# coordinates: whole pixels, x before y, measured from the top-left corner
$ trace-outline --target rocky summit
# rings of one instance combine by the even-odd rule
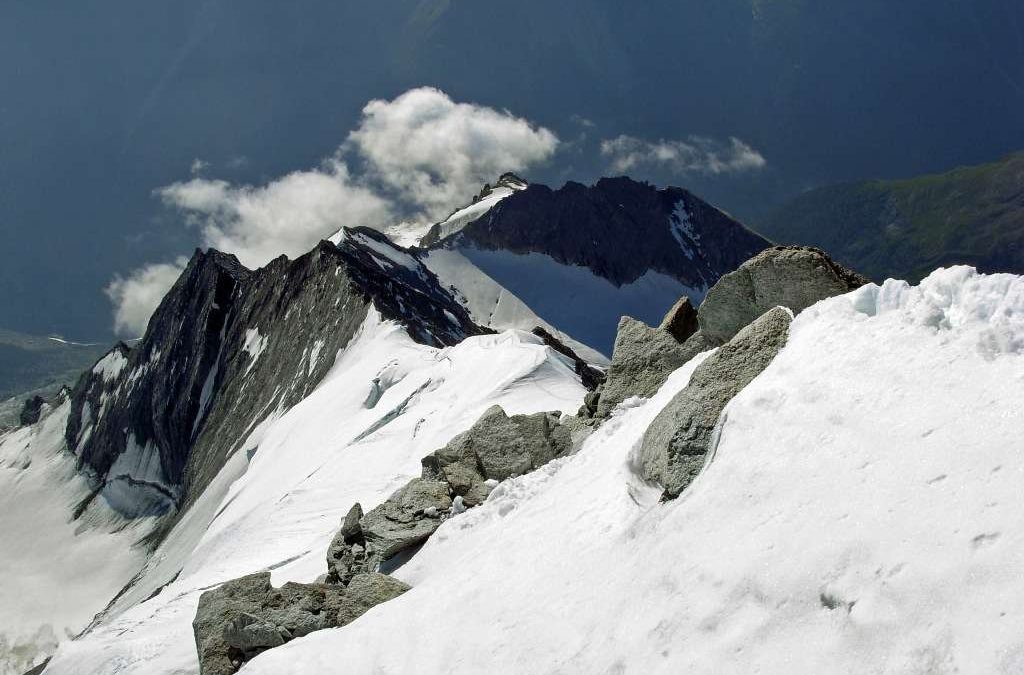
[[[244,451],[246,436],[269,410],[288,409],[310,394],[333,364],[334,355],[343,350],[372,308],[384,318],[399,321],[414,340],[431,345],[450,345],[483,331],[412,253],[405,252],[371,229],[346,230],[338,245],[326,242],[293,261],[281,257],[255,272],[242,267],[234,257],[214,251],[198,251],[157,309],[142,340],[132,349],[121,343],[82,376],[72,392],[66,441],[96,485],[95,494],[78,508],[81,513],[98,497],[128,516],[178,511],[199,496],[233,452]]]

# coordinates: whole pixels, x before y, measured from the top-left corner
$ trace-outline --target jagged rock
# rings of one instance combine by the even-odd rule
[[[381,565],[406,550],[413,549],[427,539],[439,526],[443,517],[450,512],[452,505],[449,483],[432,478],[415,478],[395,492],[383,503],[364,515],[358,503],[352,507],[327,551],[328,582],[349,585],[357,575],[376,572]],[[356,513],[361,517],[355,523]]]
[[[277,625],[262,620],[251,614],[244,612],[226,625],[224,632],[224,639],[228,646],[248,654],[252,654],[284,644],[284,634],[292,635],[285,630],[279,631]]]
[[[836,263],[823,250],[807,247],[773,247],[763,251],[744,263],[736,270],[722,277],[708,292],[698,311],[698,321],[701,332],[708,341],[716,345],[726,343],[744,327],[773,307],[778,306],[788,307],[795,314],[823,299],[848,292],[868,283],[868,279]]]
[[[366,514],[360,521],[366,552],[366,561],[361,571],[373,572],[382,563],[402,551],[422,543],[437,529],[441,521],[441,515],[448,512],[452,505],[448,484],[442,481],[415,478],[394,493],[383,503]]]
[[[468,336],[484,332],[414,253],[396,246],[379,233],[365,228],[343,229],[336,244],[325,241],[306,254],[292,260],[282,256],[257,270],[247,270],[232,256],[214,251],[197,251],[153,315],[143,339],[133,349],[119,344],[79,380],[74,390],[65,436],[87,475],[95,481],[93,499],[102,496],[106,504],[129,516],[181,513],[198,496],[269,410],[286,410],[309,395],[333,365],[333,356],[345,348],[373,306],[383,318],[399,322],[416,341],[440,347],[456,344]],[[173,524],[174,518],[166,518],[148,541],[156,544]]]
[[[193,627],[202,675],[228,675],[237,671],[244,662],[261,652],[317,630],[346,625],[374,606],[405,592],[409,587],[401,582],[381,574],[362,574],[355,577],[348,588],[338,585],[286,583],[279,589],[272,588],[269,572],[261,572],[232,580],[201,595]]]
[[[43,661],[24,673],[24,675],[42,675],[44,672],[46,667],[49,663],[53,657],[48,657]]]
[[[666,330],[651,327],[631,317],[622,317],[619,324],[611,363],[597,403],[596,417],[606,417],[619,403],[632,396],[649,397],[655,393],[673,371],[683,365],[698,352],[689,349]]]
[[[443,448],[422,459],[424,477],[435,477],[446,481],[455,495],[460,496],[468,507],[482,502],[490,491],[487,481],[501,481],[511,476],[528,473],[558,456],[566,454],[573,447],[569,429],[559,423],[560,413],[552,412],[508,416],[500,406],[495,405],[488,409],[469,430],[455,437]]]
[[[605,373],[589,365],[570,348],[560,340],[542,327],[538,326],[531,330],[533,334],[541,338],[545,344],[573,361],[575,371],[584,387],[593,392],[605,379]]]
[[[683,296],[676,302],[663,319],[659,328],[668,332],[679,342],[683,343],[698,330],[697,310],[693,306],[689,297]]]
[[[771,243],[688,191],[674,186],[663,189],[624,177],[602,178],[590,187],[571,180],[557,190],[534,183],[501,201],[496,207],[446,238],[440,233],[424,238],[423,245],[444,246],[459,242],[484,250],[503,250],[521,254],[534,252],[549,255],[561,264],[586,267],[617,285],[632,283],[651,270],[673,276],[690,288],[705,287]]]
[[[342,600],[338,616],[338,625],[345,625],[353,621],[370,609],[375,606],[399,596],[411,588],[407,585],[389,576],[372,572],[355,575],[347,588]]]
[[[766,368],[786,342],[791,315],[785,308],[775,307],[759,317],[695,369],[686,388],[679,392],[654,420],[645,433],[639,453],[641,472],[645,479],[657,481],[664,487],[667,499],[677,497],[700,472],[710,447],[714,431],[722,411],[730,400]]]
[[[589,391],[584,397],[584,402],[578,414],[583,417],[593,417],[597,411],[601,394],[601,390],[595,390],[593,391]]]
[[[362,532],[360,522],[364,514],[361,506],[358,502],[351,507],[344,520],[339,533],[346,541],[354,541]]]
[[[19,416],[19,422],[21,426],[28,426],[34,424],[39,421],[45,401],[41,396],[37,395],[25,400],[24,404]]]
[[[317,584],[286,584],[279,589],[272,588],[269,572],[262,572],[232,580],[201,595],[193,627],[202,675],[227,675],[236,671],[241,663],[267,648],[285,643],[285,636],[276,627],[281,626],[293,637],[336,625],[343,587]]]

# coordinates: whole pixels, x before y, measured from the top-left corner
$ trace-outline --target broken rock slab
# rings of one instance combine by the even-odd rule
[[[202,675],[229,675],[235,672],[247,661],[262,652],[318,630],[346,625],[376,605],[396,597],[410,588],[404,583],[382,574],[363,574],[355,576],[347,588],[339,585],[286,583],[279,590],[270,584],[270,572],[262,572],[232,580],[201,595],[193,627]]]
[[[694,351],[693,345],[679,342],[668,330],[653,328],[638,320],[624,315],[620,320],[607,377],[596,403],[596,417],[607,417],[619,403],[633,396],[649,397],[656,393],[672,372],[686,363],[701,350]]]
[[[652,422],[645,433],[639,455],[642,477],[662,484],[665,498],[675,498],[692,482],[704,465],[721,414],[728,402],[768,366],[785,343],[792,316],[786,308],[777,307],[770,310],[742,330],[695,369],[686,388],[679,392]]]
[[[492,482],[527,473],[570,451],[572,446],[571,431],[560,423],[560,412],[550,412],[508,416],[500,406],[495,405],[488,409],[469,430],[455,437],[443,448],[422,459],[424,477],[443,480],[450,486],[454,495],[462,497],[466,506],[474,506],[482,502],[490,491]]]

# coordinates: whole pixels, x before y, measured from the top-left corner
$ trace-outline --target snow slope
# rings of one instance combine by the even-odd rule
[[[668,275],[649,271],[632,283],[618,286],[585,267],[561,264],[548,255],[539,253],[517,254],[506,251],[486,251],[467,246],[453,249],[432,249],[423,258],[424,262],[439,278],[445,286],[454,286],[466,300],[466,305],[476,322],[496,328],[533,328],[539,318],[544,326],[554,326],[564,335],[571,337],[574,346],[587,345],[593,349],[580,349],[580,355],[595,363],[602,363],[611,352],[618,322],[623,313],[657,326],[667,310],[683,295],[688,295],[696,306],[707,290],[690,288]]]
[[[146,674],[199,672],[191,625],[201,591],[231,578],[262,570],[273,570],[273,582],[312,581],[326,572],[325,552],[343,516],[356,500],[371,509],[421,471],[420,459],[469,427],[490,405],[501,404],[510,414],[546,410],[575,411],[585,394],[569,363],[531,335],[516,331],[470,338],[452,348],[435,349],[413,342],[401,327],[384,321],[373,311],[315,392],[278,418],[273,417],[241,448],[156,553],[128,604],[144,600],[154,587],[162,588],[156,596],[111,618],[79,640],[63,644],[46,671],[47,675],[89,673]]]
[[[313,634],[258,656],[242,670],[248,675],[291,673],[873,673],[1021,673],[1024,669],[1024,498],[1019,482],[1024,468],[1024,278],[1007,275],[984,276],[962,267],[936,271],[915,288],[893,280],[819,303],[795,318],[788,343],[770,367],[728,405],[715,458],[680,499],[659,504],[659,488],[639,481],[630,459],[648,423],[689,378],[694,362],[677,371],[650,402],[631,401],[588,439],[579,453],[500,485],[484,505],[446,522],[412,561],[396,573],[414,588],[346,627]]]
[[[42,420],[34,426],[21,428],[0,436],[0,536],[0,647],[0,675],[19,675],[55,649],[58,642],[79,633],[143,564],[145,553],[131,545],[150,530],[151,520],[125,521],[101,505],[89,510],[78,520],[71,520],[76,505],[92,492],[88,482],[76,470],[75,457],[65,449],[64,432],[70,405],[65,403],[52,410],[47,407]]]
[[[509,182],[494,186],[487,195],[479,199],[471,205],[456,211],[443,221],[437,224],[437,240],[443,239],[461,230],[467,225],[483,216],[502,200],[515,193],[526,188],[526,184],[521,182]]]

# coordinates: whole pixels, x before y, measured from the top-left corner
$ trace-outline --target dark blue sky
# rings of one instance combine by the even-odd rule
[[[606,0],[443,1],[209,0],[75,2],[6,0],[0,10],[0,326],[32,333],[57,332],[76,338],[110,337],[110,305],[102,290],[113,274],[190,252],[198,238],[152,195],[158,187],[187,178],[192,160],[202,157],[214,177],[257,183],[315,164],[342,143],[368,99],[393,97],[414,86],[435,85],[456,99],[513,111],[573,142],[583,130],[574,115],[591,119],[587,141],[565,147],[545,166],[527,177],[538,182],[589,181],[609,170],[596,140],[625,134],[647,139],[740,138],[766,157],[764,170],[727,176],[681,175],[665,167],[637,167],[636,177],[688,186],[756,226],[757,217],[779,201],[809,187],[845,179],[900,176],[988,160],[1024,147],[1024,6],[1015,0],[656,0],[637,4]]]

